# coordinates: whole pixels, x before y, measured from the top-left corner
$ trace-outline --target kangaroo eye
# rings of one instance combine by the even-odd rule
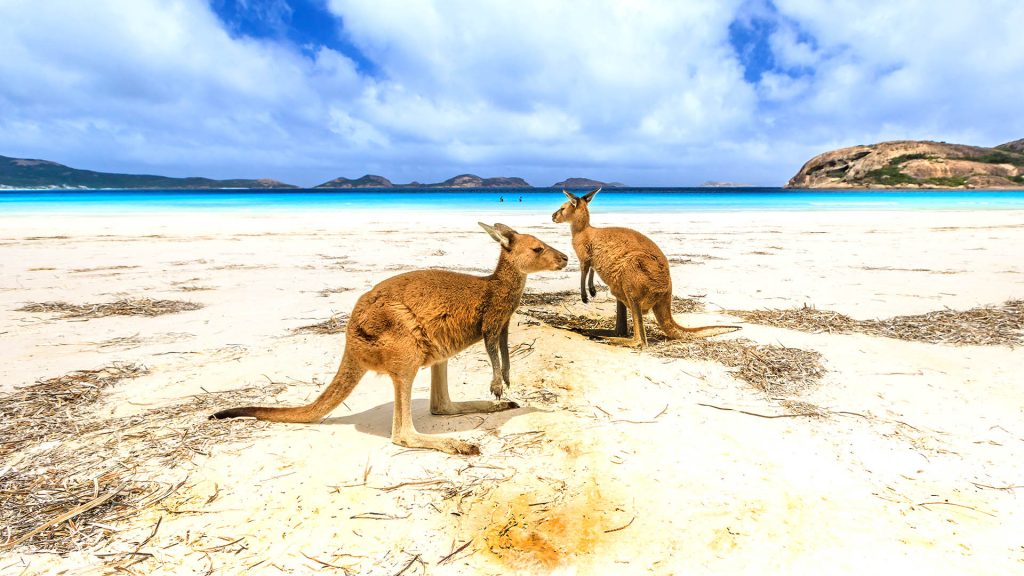
[[[534,252],[539,254],[539,253],[543,252],[544,248],[542,247],[535,247],[533,250]]]

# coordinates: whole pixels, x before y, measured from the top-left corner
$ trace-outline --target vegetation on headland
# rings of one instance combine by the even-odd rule
[[[32,159],[23,159],[0,156],[0,187],[13,188],[48,189],[97,189],[102,188],[125,189],[206,189],[225,188],[280,189],[297,188],[296,186],[269,179],[236,179],[220,180],[198,177],[178,178],[154,175],[144,175],[109,173],[76,169],[51,161]]]
[[[808,161],[788,183],[786,188],[949,188],[982,189],[1017,188],[1024,184],[1024,139],[990,148],[925,141],[897,141],[839,149],[821,154]]]

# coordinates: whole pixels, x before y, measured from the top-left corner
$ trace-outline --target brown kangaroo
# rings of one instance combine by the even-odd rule
[[[572,243],[581,265],[580,291],[583,302],[588,302],[588,288],[590,296],[596,295],[594,280],[595,270],[617,300],[615,336],[627,336],[626,308],[630,310],[633,320],[634,335],[633,346],[644,347],[648,344],[642,316],[652,309],[660,327],[669,339],[707,337],[739,330],[738,326],[710,326],[687,328],[677,324],[671,314],[672,284],[668,260],[655,243],[644,235],[632,229],[619,227],[594,227],[590,225],[589,203],[602,188],[598,188],[580,197],[562,189],[568,199],[552,216],[553,223],[571,223]]]
[[[457,414],[500,411],[519,407],[514,401],[500,400],[504,385],[509,386],[508,332],[510,317],[519,304],[528,273],[565,268],[568,257],[531,235],[521,234],[502,224],[491,226],[479,223],[502,246],[494,274],[482,277],[436,269],[408,272],[384,280],[359,298],[351,314],[346,333],[346,344],[340,366],[331,383],[315,401],[302,407],[246,407],[223,410],[211,416],[218,419],[245,416],[271,421],[309,423],[322,418],[345,399],[369,369],[390,376],[394,387],[392,441],[401,446],[434,449],[454,454],[479,454],[479,446],[464,441],[421,434],[416,431],[411,416],[411,393],[414,377],[421,367],[431,366],[431,414]],[[483,339],[493,370],[491,390],[497,400],[454,402],[449,399],[447,380],[447,359]]]

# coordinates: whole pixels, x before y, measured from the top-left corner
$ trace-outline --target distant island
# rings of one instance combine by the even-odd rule
[[[809,160],[787,184],[786,188],[902,188],[975,189],[1012,189],[1024,187],[1024,138],[990,148],[930,141],[895,141],[849,147],[823,153]]]
[[[395,184],[383,176],[368,174],[354,180],[342,177],[315,186],[316,189],[380,188],[533,188],[524,179],[517,177],[500,177],[484,178],[471,174],[462,174],[438,183],[424,184],[415,181],[407,184]]]
[[[238,179],[220,180],[198,177],[179,178],[151,175],[143,175],[108,173],[76,169],[52,161],[33,159],[23,159],[0,156],[0,188],[57,189],[91,189],[104,188],[127,189],[207,189],[230,188],[269,189],[293,189],[299,187],[269,179]]]
[[[748,184],[737,183],[728,181],[706,181],[700,185],[700,187],[713,188],[730,188],[753,187],[752,185]]]
[[[219,180],[201,177],[182,178],[153,175],[110,173],[78,169],[48,160],[6,157],[0,155],[0,189],[38,189],[42,190],[109,189],[257,189],[265,190],[284,189],[297,189],[301,187],[271,179],[235,179]],[[497,177],[483,178],[473,174],[461,174],[441,182],[424,184],[415,181],[404,184],[395,184],[383,176],[368,174],[355,179],[340,177],[318,185],[314,189],[403,188],[407,189],[426,188],[534,188],[521,177]],[[553,188],[626,187],[618,182],[607,183],[585,178],[570,178],[552,185]]]
[[[395,184],[383,176],[367,174],[356,179],[350,179],[342,177],[326,182],[314,187],[319,188],[347,189],[352,188],[535,188],[522,178],[518,177],[500,177],[482,178],[473,174],[462,174],[438,183],[423,184],[418,182],[413,182],[406,184]],[[591,188],[595,187],[614,188],[623,188],[627,185],[617,182],[608,183],[586,178],[573,177],[553,184],[549,188]]]
[[[552,188],[592,188],[596,187],[609,188],[623,188],[627,185],[617,182],[612,182],[608,183],[586,178],[577,177],[573,177],[551,185]]]

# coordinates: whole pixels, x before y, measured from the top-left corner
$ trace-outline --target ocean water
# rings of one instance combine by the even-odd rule
[[[0,214],[118,213],[180,211],[347,211],[388,209],[453,212],[468,211],[553,212],[564,200],[562,192],[552,189],[420,189],[414,190],[362,189],[358,190],[299,190],[277,191],[229,190],[88,190],[0,190]],[[705,188],[624,188],[604,190],[599,194],[603,212],[789,211],[938,210],[991,210],[1024,209],[1024,191],[863,191],[835,190],[794,191],[775,188],[710,189]]]

